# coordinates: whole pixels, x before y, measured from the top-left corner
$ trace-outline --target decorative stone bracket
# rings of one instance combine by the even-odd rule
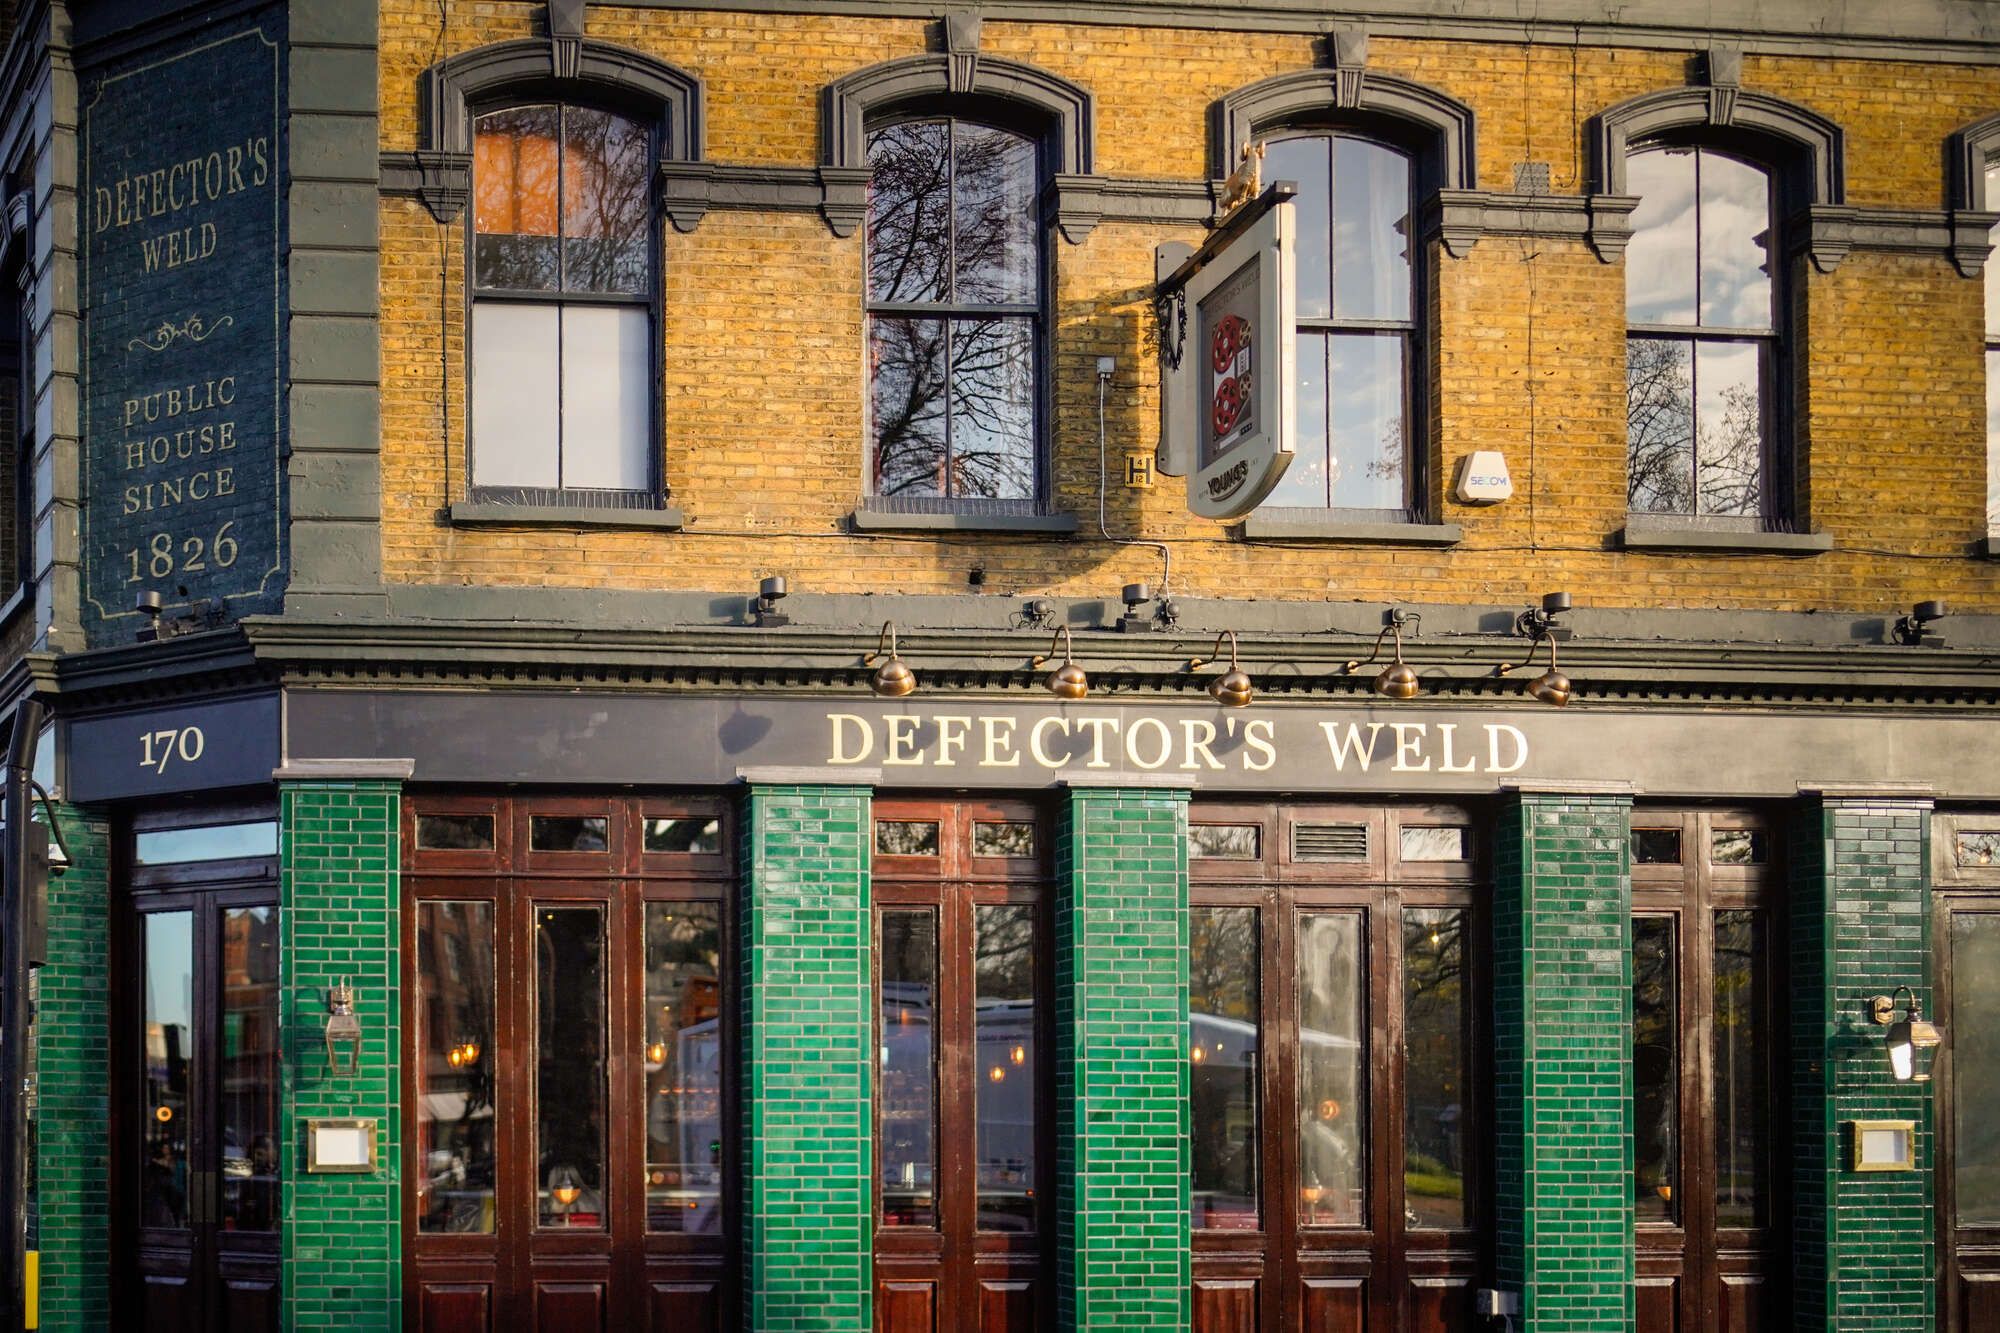
[[[1568,195],[1491,193],[1477,190],[1440,190],[1425,204],[1420,218],[1422,235],[1437,234],[1447,255],[1461,259],[1483,235],[1577,239],[1586,241],[1600,260],[1609,264],[1622,258],[1631,234],[1630,216],[1640,201],[1635,196],[1609,195],[1572,196]]]

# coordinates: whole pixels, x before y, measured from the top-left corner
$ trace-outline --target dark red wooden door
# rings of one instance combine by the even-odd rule
[[[508,1327],[577,1333],[609,1329],[720,1330],[732,1305],[728,1165],[733,1156],[727,952],[728,827],[723,803],[624,797],[563,798],[433,797],[413,800],[406,822],[413,890],[406,912],[406,1181],[407,1319],[415,1329],[473,1333]]]
[[[1944,1042],[1931,1063],[1937,1083],[1937,1219],[1943,1265],[1938,1328],[1949,1333],[1978,1333],[2000,1327],[2000,1124],[1992,1110],[2000,1095],[2000,813],[1940,812],[1934,819],[1933,866],[1937,891],[1932,933],[1936,972],[1936,1000]]]
[[[1053,1326],[1049,1139],[1051,1092],[1047,1059],[1049,968],[1044,886],[1047,849],[1043,824],[1031,807],[985,803],[884,803],[876,804],[877,985],[881,1063],[877,1093],[878,1225],[875,1244],[877,1325],[887,1333],[1028,1333]]]
[[[1487,1258],[1482,1030],[1473,1000],[1483,982],[1483,910],[1471,824],[1464,812],[1439,808],[1201,806],[1191,815],[1190,1017],[1194,1327],[1201,1333],[1473,1331],[1472,1294]]]

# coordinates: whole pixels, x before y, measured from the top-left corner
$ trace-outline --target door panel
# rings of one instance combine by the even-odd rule
[[[1469,1333],[1478,1327],[1473,1310],[1473,1283],[1468,1279],[1416,1279],[1411,1282],[1409,1333]]]
[[[483,1283],[471,1284],[428,1283],[423,1285],[419,1303],[419,1333],[488,1333],[490,1322],[491,1287]]]
[[[1035,1304],[1033,1282],[984,1279],[980,1283],[980,1333],[1008,1333],[1012,1330],[1033,1328]]]
[[[1960,1317],[1958,1324],[1959,1333],[1984,1333],[2000,1327],[2000,1273],[1990,1274],[1963,1274],[1958,1287]]]
[[[1305,1333],[1366,1333],[1367,1283],[1363,1280],[1321,1279],[1306,1278],[1302,1284],[1302,1327]]]
[[[198,1333],[200,1325],[190,1280],[185,1273],[149,1274],[143,1279],[142,1314],[145,1329],[150,1333]]]
[[[566,1282],[538,1282],[535,1288],[536,1328],[551,1333],[589,1333],[604,1328],[605,1287],[598,1283]]]
[[[1674,1333],[1678,1329],[1679,1279],[1671,1277],[1639,1279],[1636,1283],[1636,1328],[1639,1333]]]
[[[1720,1321],[1719,1333],[1760,1333],[1769,1326],[1767,1311],[1769,1294],[1763,1278],[1725,1275],[1721,1278]]]
[[[1193,1323],[1196,1333],[1255,1333],[1258,1326],[1258,1283],[1253,1279],[1197,1279],[1194,1284]]]
[[[885,1333],[930,1333],[935,1324],[935,1284],[930,1282],[892,1281],[878,1284],[878,1327]]]
[[[275,1329],[278,1325],[279,1284],[268,1278],[224,1279],[223,1320],[219,1328],[235,1333],[253,1330]]]
[[[650,1288],[648,1327],[655,1333],[679,1333],[688,1329],[709,1329],[719,1327],[721,1311],[720,1294],[716,1284],[696,1282],[656,1282]]]

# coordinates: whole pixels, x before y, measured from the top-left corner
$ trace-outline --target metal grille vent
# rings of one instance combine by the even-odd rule
[[[1365,860],[1368,855],[1368,828],[1365,824],[1302,823],[1293,825],[1293,858],[1299,861],[1342,861]]]

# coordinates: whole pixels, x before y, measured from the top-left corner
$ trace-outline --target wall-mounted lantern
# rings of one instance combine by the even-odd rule
[[[351,1076],[359,1073],[359,1058],[363,1030],[354,1012],[354,992],[344,977],[328,994],[327,1003],[329,1011],[325,1032],[329,1069],[334,1074]]]
[[[1900,1082],[1929,1082],[1930,1073],[1916,1073],[1916,1051],[1937,1048],[1943,1040],[1940,1030],[1922,1017],[1920,1002],[1911,988],[1904,984],[1889,995],[1875,996],[1870,1003],[1870,1016],[1873,1022],[1889,1027],[1885,1042],[1894,1078]],[[1901,1019],[1895,1017],[1896,999],[1900,994],[1908,997]]]

